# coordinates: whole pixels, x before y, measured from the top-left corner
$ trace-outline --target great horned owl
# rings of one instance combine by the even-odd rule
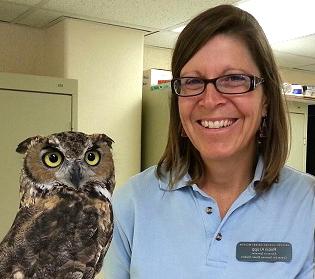
[[[20,184],[21,201],[19,210],[12,226],[0,245],[0,278],[28,279],[26,278],[47,279],[93,278],[100,271],[105,254],[111,241],[113,228],[113,215],[110,201],[114,186],[114,166],[111,150],[112,140],[104,134],[87,135],[79,132],[62,132],[45,137],[39,136],[29,138],[19,144],[16,151],[25,155],[24,164],[21,175]]]

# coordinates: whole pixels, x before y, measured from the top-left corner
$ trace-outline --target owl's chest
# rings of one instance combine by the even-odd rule
[[[74,232],[81,235],[85,234],[89,235],[98,228],[102,227],[105,220],[112,215],[110,203],[103,201],[86,197],[76,196],[72,196],[48,198],[37,206],[34,226],[43,233],[48,233],[53,234],[58,232],[63,235],[74,236]]]
[[[103,246],[102,243],[106,237],[110,232],[112,228],[112,212],[110,203],[86,198],[76,197],[57,198],[45,199],[43,202],[36,205],[35,213],[27,230],[26,239],[36,250],[49,251],[53,254],[79,254],[83,247],[89,247],[97,244]]]
[[[1,273],[2,265],[8,266],[8,273],[12,273],[18,261],[19,267],[26,278],[69,278],[65,275],[75,270],[83,274],[97,271],[101,268],[102,259],[111,239],[113,229],[112,218],[112,210],[110,202],[97,199],[93,199],[86,197],[75,196],[61,197],[56,196],[45,198],[33,204],[33,206],[21,208],[10,231],[2,244],[3,253],[7,256],[4,263],[0,261],[0,278],[12,278]]]

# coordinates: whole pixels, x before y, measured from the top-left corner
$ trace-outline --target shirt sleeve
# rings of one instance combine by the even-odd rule
[[[309,236],[312,237],[313,235],[313,240],[312,245],[307,246],[309,247],[304,247],[304,249],[307,249],[308,253],[307,259],[305,262],[303,267],[300,272],[295,278],[296,279],[315,279],[315,180],[313,180],[311,190],[309,193],[310,194],[312,198],[311,199],[312,202],[310,204],[311,210],[310,208],[310,213],[306,214],[310,217],[309,219],[312,225],[313,234]]]
[[[130,279],[130,274],[129,270],[130,266],[130,254],[131,256],[130,246],[128,240],[121,227],[118,221],[114,221],[114,227],[113,238],[110,246],[105,258],[103,270],[105,275],[105,279],[113,279],[111,278],[120,279]]]
[[[130,196],[129,189],[122,186],[114,193],[112,202],[114,215],[114,225],[113,238],[104,260],[103,271],[105,275],[105,279],[130,279],[130,270],[131,252],[133,224],[133,212],[131,203],[129,198]]]

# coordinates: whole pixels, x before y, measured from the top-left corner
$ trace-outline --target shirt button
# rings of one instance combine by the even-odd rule
[[[215,239],[218,241],[221,241],[222,239],[222,234],[220,233],[218,233]]]
[[[206,207],[205,211],[206,211],[207,214],[212,214],[212,207]]]

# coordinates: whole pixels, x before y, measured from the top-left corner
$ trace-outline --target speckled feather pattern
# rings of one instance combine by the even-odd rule
[[[101,269],[103,260],[112,238],[113,226],[113,216],[111,204],[109,198],[115,188],[114,167],[111,150],[112,140],[104,134],[88,135],[76,132],[64,132],[44,137],[37,136],[27,139],[18,146],[17,151],[25,154],[25,158],[20,181],[21,205],[11,228],[0,244],[0,278],[10,278],[19,279],[34,278],[61,279],[80,278],[84,279],[93,278]],[[63,154],[64,158],[62,165],[58,168],[51,169],[44,166],[40,153],[48,148],[52,148]],[[95,166],[88,166],[84,161],[84,154],[90,150],[97,150],[100,155],[100,162]],[[80,165],[80,184],[75,187],[70,183],[67,174],[73,168],[72,164]]]

